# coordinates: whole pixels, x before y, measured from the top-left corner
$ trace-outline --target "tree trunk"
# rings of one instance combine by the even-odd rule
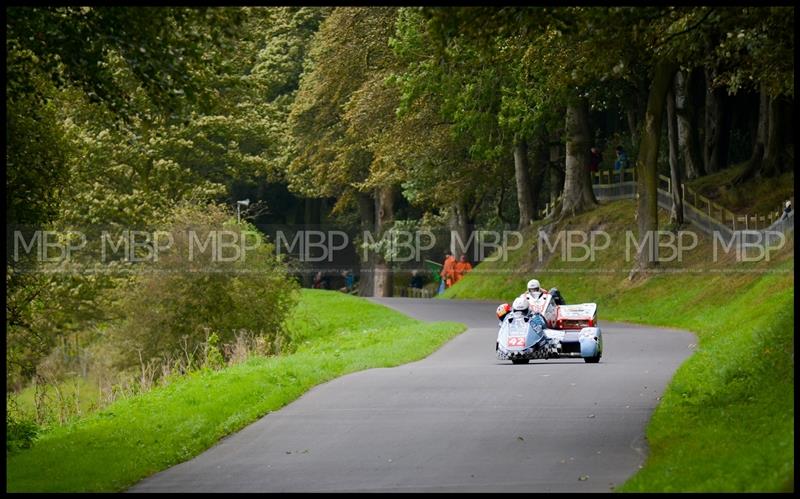
[[[318,230],[321,220],[321,199],[317,198],[306,198],[304,202],[304,230]],[[311,287],[313,284],[315,271],[303,272],[302,278],[304,287]],[[309,257],[315,258],[319,257],[321,253],[321,249],[313,246],[307,250]]]
[[[519,228],[521,229],[529,225],[534,218],[533,202],[528,167],[527,143],[523,140],[519,140],[514,146],[513,154],[514,154],[515,173],[517,192],[517,196],[519,211]]]
[[[561,166],[564,162],[561,155],[561,144],[556,134],[550,138],[548,171],[549,173],[550,195],[550,202],[551,206],[555,206],[564,184],[564,179],[563,170]]]
[[[746,165],[742,173],[737,176],[732,182],[733,185],[739,184],[753,177],[760,171],[764,157],[768,140],[769,118],[770,99],[766,91],[765,84],[761,83],[759,91],[759,107],[757,128],[751,156]]]
[[[384,187],[377,190],[376,201],[376,239],[383,236],[384,232],[391,228],[394,218],[394,187]],[[375,266],[374,296],[381,297],[388,297],[392,296],[393,288],[393,275],[391,266],[381,255],[377,255]]]
[[[503,207],[505,199],[506,189],[506,182],[499,182],[499,195],[496,206],[496,215],[499,221],[505,226],[510,226],[511,222],[505,217],[503,211]]]
[[[671,219],[679,225],[684,224],[683,209],[681,169],[679,162],[679,155],[677,123],[675,94],[671,89],[667,95],[667,117],[668,131],[669,153],[670,175],[671,180],[670,184],[673,204]]]
[[[373,296],[374,290],[375,253],[367,249],[366,254],[367,260],[361,262],[359,281],[359,296]],[[371,195],[364,193],[358,193],[357,195],[362,234],[367,231],[374,235],[375,213],[375,199]]]
[[[464,201],[457,201],[450,207],[449,228],[451,232],[451,238],[450,249],[457,261],[463,254],[470,255],[470,245],[467,244],[470,230]],[[457,234],[458,239],[461,242],[459,243],[453,233]]]
[[[531,192],[533,200],[533,206],[534,218],[539,219],[538,213],[544,206],[546,200],[542,193],[542,187],[544,183],[544,179],[548,172],[549,152],[549,145],[545,135],[541,135],[535,142],[535,152],[531,175]]]
[[[637,257],[637,266],[642,269],[652,267],[657,262],[656,247],[652,238],[658,228],[657,169],[657,162],[665,100],[677,68],[669,63],[662,62],[657,65],[651,86],[636,166],[637,178],[637,216],[639,236],[640,251]]]
[[[767,140],[764,155],[760,170],[761,176],[770,177],[778,175],[782,170],[782,165],[784,142],[783,117],[783,104],[780,97],[769,97],[768,113]]]
[[[581,99],[567,106],[566,119],[566,153],[564,191],[560,217],[570,216],[595,207],[597,203],[592,187],[590,173],[588,168],[589,158],[590,138],[588,124],[588,104],[585,99]]]
[[[730,130],[730,112],[727,106],[725,89],[712,87],[714,73],[711,68],[706,68],[706,110],[705,143],[705,170],[709,173],[717,172],[727,167]]]
[[[638,113],[635,107],[628,107],[626,111],[627,122],[632,143],[636,143],[638,140],[639,125],[638,122]]]
[[[642,120],[646,110],[648,94],[647,81],[641,81],[636,84],[636,87],[633,92],[629,94],[628,103],[626,107],[626,113],[629,130],[631,137],[631,142],[634,144],[639,143],[642,124]]]
[[[677,119],[678,143],[680,155],[683,159],[685,178],[693,179],[702,175],[704,170],[702,156],[700,152],[697,122],[697,111],[693,101],[691,82],[692,74],[687,75],[680,71],[675,76],[675,100]]]

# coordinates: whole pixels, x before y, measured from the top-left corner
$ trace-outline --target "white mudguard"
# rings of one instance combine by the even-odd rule
[[[598,357],[602,352],[602,337],[600,327],[586,327],[581,329],[579,337],[581,357],[586,358]]]

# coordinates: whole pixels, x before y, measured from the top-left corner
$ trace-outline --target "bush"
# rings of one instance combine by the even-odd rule
[[[215,333],[211,333],[205,344],[204,367],[213,370],[217,370],[225,366],[225,361],[222,353],[219,347],[219,336]]]
[[[122,322],[112,330],[112,340],[116,350],[116,365],[121,368],[130,368],[153,359],[170,359],[188,351],[201,353],[209,331],[215,332],[220,344],[235,343],[237,335],[244,331],[256,337],[264,338],[268,344],[277,344],[284,339],[284,320],[295,305],[297,284],[287,275],[286,266],[275,255],[274,246],[266,241],[252,226],[236,223],[225,207],[214,205],[203,207],[183,205],[170,214],[170,225],[167,231],[173,239],[172,247],[136,276],[131,285],[120,291],[118,301],[123,318]],[[235,248],[228,248],[228,254],[215,246],[213,240],[219,233],[227,243],[237,237],[246,237],[247,245],[253,247],[236,258]]]
[[[13,452],[22,449],[30,448],[38,435],[40,430],[39,426],[32,419],[21,414],[16,408],[15,404],[9,401],[7,404],[7,452]]]

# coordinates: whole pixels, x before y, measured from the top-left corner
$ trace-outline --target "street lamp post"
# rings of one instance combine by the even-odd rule
[[[248,199],[242,200],[237,201],[237,223],[240,223],[240,208],[241,206],[245,206],[245,207],[249,206],[250,202],[249,197]]]

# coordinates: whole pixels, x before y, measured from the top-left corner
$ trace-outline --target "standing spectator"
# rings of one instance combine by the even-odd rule
[[[319,270],[315,275],[312,287],[315,289],[322,289],[324,285],[323,278],[323,273]]]
[[[443,263],[443,267],[441,273],[442,280],[445,284],[445,288],[448,288],[452,286],[454,278],[456,260],[451,252],[447,251],[445,254],[445,259]]]
[[[466,255],[461,255],[460,259],[455,265],[454,279],[454,283],[460,281],[465,275],[467,273],[472,270],[472,266],[467,260]]]
[[[350,294],[353,290],[355,282],[355,277],[352,271],[348,270],[345,277],[345,285],[348,292]]]
[[[790,200],[785,201],[785,207],[783,212],[782,215],[779,220],[783,220],[789,217],[792,211],[792,204]]]
[[[617,159],[614,164],[614,168],[615,172],[619,174],[620,182],[623,181],[624,176],[623,170],[628,168],[628,157],[626,152],[622,146],[618,145],[615,150],[616,150]]]
[[[602,154],[597,147],[591,147],[590,151],[589,166],[589,171],[593,173],[598,172],[603,159]]]
[[[344,279],[344,287],[340,288],[340,291],[348,294],[352,292],[354,284],[354,276],[351,270],[348,269],[341,272],[341,274]]]

